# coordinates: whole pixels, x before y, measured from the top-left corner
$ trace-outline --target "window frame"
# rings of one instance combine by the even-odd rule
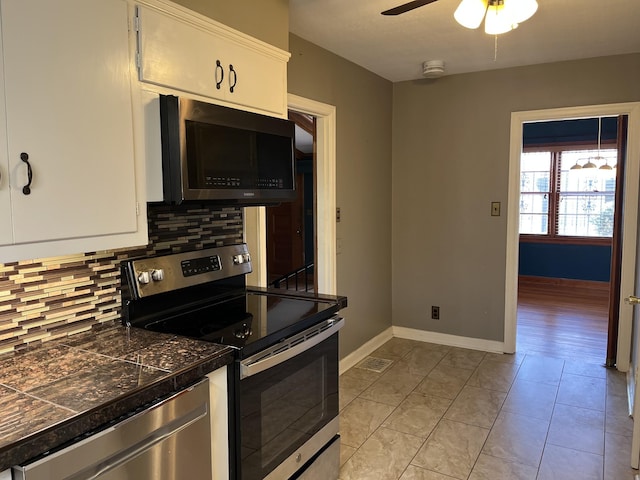
[[[529,243],[567,244],[590,245],[603,245],[608,246],[612,245],[613,237],[593,237],[558,235],[553,227],[555,226],[559,208],[559,204],[558,200],[560,191],[559,187],[560,179],[560,173],[558,170],[558,157],[556,153],[569,150],[596,150],[598,145],[590,141],[585,141],[581,142],[561,142],[550,144],[541,144],[533,146],[523,146],[521,153],[540,152],[550,152],[552,157],[551,161],[549,203],[548,219],[549,225],[549,233],[543,235],[539,234],[527,234],[519,233],[520,242]],[[609,140],[600,142],[600,149],[618,149],[617,141],[613,140]],[[618,174],[616,170],[616,179]]]

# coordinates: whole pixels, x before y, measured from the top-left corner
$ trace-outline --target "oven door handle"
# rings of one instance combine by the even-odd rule
[[[312,348],[339,331],[345,325],[345,319],[337,315],[319,324],[289,338],[282,343],[275,345],[240,362],[240,378],[243,379],[259,373],[284,362]]]

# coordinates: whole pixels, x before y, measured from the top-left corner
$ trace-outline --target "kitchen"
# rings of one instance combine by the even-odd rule
[[[175,472],[205,475],[213,463],[214,478],[282,478],[303,469],[308,476],[328,453],[338,471],[338,331],[345,323],[335,312],[346,306],[346,298],[317,294],[304,296],[246,288],[245,277],[252,272],[252,256],[244,243],[244,207],[289,200],[293,191],[293,123],[278,117],[286,116],[286,61],[290,55],[168,2],[101,1],[90,3],[72,0],[61,5],[38,2],[2,3],[8,162],[3,168],[3,198],[8,199],[6,245],[3,249],[3,318],[8,333],[3,368],[3,468],[12,465],[15,478],[110,478],[135,477],[174,478]],[[287,441],[272,442],[282,423],[273,404],[292,389],[287,382],[299,385],[289,402],[297,402]],[[47,84],[57,90],[52,101],[46,88],[23,84],[20,79],[37,77],[33,66],[48,68]],[[217,57],[214,82],[208,81],[196,54]],[[240,110],[184,98],[184,91],[247,108]],[[29,26],[37,32],[34,50],[19,52]],[[101,21],[78,30],[69,23],[95,13]],[[39,112],[42,104],[51,105],[28,126],[22,123],[24,110]],[[33,417],[14,410],[14,404],[36,403]],[[79,173],[73,190],[57,175]],[[21,136],[29,130],[42,132],[42,138],[26,140]],[[205,322],[189,332],[175,329],[194,325],[197,318]],[[70,79],[66,59],[79,67]],[[77,100],[70,105],[59,85]],[[45,161],[49,157],[64,159],[68,165]],[[90,101],[90,122],[82,118]],[[108,206],[113,190],[119,200]],[[260,425],[274,425],[261,435]],[[184,344],[186,335],[199,341]],[[93,250],[111,245],[109,252]]]
[[[349,321],[341,334],[341,355],[343,359],[380,334],[391,336],[391,327],[414,327],[422,320],[422,307],[406,296],[414,284],[443,304],[454,305],[460,291],[472,292],[478,296],[446,324],[422,323],[424,330],[501,342],[502,338],[504,223],[485,225],[484,205],[497,198],[506,198],[506,188],[509,111],[638,100],[638,54],[575,61],[489,73],[472,74],[429,86],[407,83],[393,84],[288,32],[288,9],[283,1],[247,2],[241,9],[236,2],[182,2],[188,7],[292,53],[288,66],[288,92],[337,106],[337,203],[342,209],[342,221],[336,226],[342,249],[337,256],[337,282],[340,292],[350,297]],[[464,130],[466,147],[450,157],[450,166],[440,165],[425,174],[421,192],[429,191],[429,200],[401,189],[412,162],[448,151],[447,137],[457,136]],[[483,139],[487,132],[475,132],[473,128],[478,121],[475,102],[489,91],[488,85],[513,82],[523,82],[518,89],[504,93],[498,106],[494,105],[492,142]],[[426,128],[447,128],[446,132],[426,145],[411,139],[414,119],[402,115],[411,103],[430,106],[419,119]],[[461,179],[482,178],[481,191],[471,192],[461,200],[452,198],[440,178],[451,175],[453,167]],[[79,314],[84,320],[97,314],[102,322],[117,318],[115,295],[105,288],[103,304]],[[391,265],[408,250],[414,252],[416,239],[421,239],[422,248],[412,259],[426,268],[416,269],[403,264]],[[89,261],[99,272],[100,286],[114,281],[107,268],[92,257]],[[449,243],[451,235],[477,239],[480,230],[484,246]],[[584,84],[578,80],[607,72],[606,82]],[[466,158],[481,145],[483,167]],[[424,211],[423,203],[444,204],[452,208]],[[434,99],[459,98],[455,106]],[[188,212],[200,219],[207,218],[208,212]],[[166,242],[171,226],[157,237]],[[86,252],[108,248],[97,244]],[[465,324],[463,318],[475,318],[474,324]],[[465,218],[465,222],[450,222],[450,218]],[[466,165],[462,175],[455,165]],[[237,214],[233,211],[227,212],[232,221]],[[440,281],[446,272],[448,282]],[[92,285],[91,274],[85,281]],[[479,196],[487,202],[475,202]],[[4,269],[13,272],[16,265]]]

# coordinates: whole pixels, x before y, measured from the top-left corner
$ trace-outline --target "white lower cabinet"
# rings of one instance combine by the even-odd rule
[[[137,244],[146,237],[146,212],[140,219],[135,164],[132,101],[132,60],[130,55],[128,5],[127,0],[1,0],[1,35],[4,69],[2,77],[5,103],[0,105],[0,176],[0,245],[13,245],[0,250],[0,262],[44,254],[68,253]],[[23,246],[65,241],[71,239],[101,239],[64,245],[59,243],[42,248]]]
[[[211,436],[212,466],[212,480],[228,480],[229,476],[229,431],[228,402],[227,367],[223,367],[207,375],[209,380],[210,402]]]

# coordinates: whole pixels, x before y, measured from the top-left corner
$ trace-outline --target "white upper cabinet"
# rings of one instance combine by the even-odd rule
[[[0,245],[4,245],[12,243],[13,239],[13,231],[9,184],[9,163],[7,153],[6,132],[5,113],[5,104],[4,96],[0,96]],[[3,73],[3,63],[0,61],[0,92],[3,91],[4,74]],[[2,50],[2,39],[0,35],[0,53]]]
[[[1,0],[1,21],[4,68],[4,110],[0,116],[7,124],[0,123],[0,219],[1,223],[0,244],[14,244],[13,250],[0,250],[0,262],[19,255],[20,245],[84,238],[102,239],[45,248],[21,249],[28,255],[68,253],[71,248],[78,252],[136,244],[134,238],[125,238],[145,230],[142,238],[146,237],[146,223],[139,227],[137,204],[132,107],[132,62],[129,46],[128,3],[124,0]]]
[[[149,5],[138,5],[136,9],[137,14],[139,79],[145,82],[217,100],[225,103],[281,116],[286,115],[287,107],[286,65],[290,54],[185,10],[156,9]]]

